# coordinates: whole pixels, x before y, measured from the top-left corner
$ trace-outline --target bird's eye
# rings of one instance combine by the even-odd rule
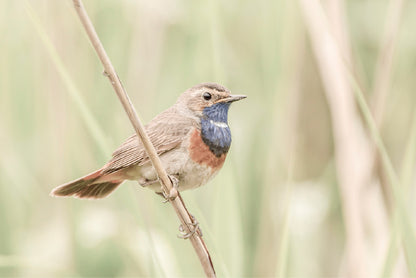
[[[203,98],[208,101],[209,100],[212,98],[211,94],[208,92],[204,92],[203,94]]]

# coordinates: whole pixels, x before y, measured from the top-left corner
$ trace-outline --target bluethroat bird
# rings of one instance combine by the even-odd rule
[[[232,102],[240,100],[246,97],[242,95],[231,95],[229,90],[222,86],[215,83],[202,83],[187,90],[180,96],[175,104],[151,120],[145,127],[146,131],[158,154],[169,176],[177,181],[178,189],[180,191],[198,187],[206,183],[217,174],[222,167],[231,144],[231,134],[227,119],[229,107]],[[140,140],[135,133],[127,139],[113,154],[111,160],[101,168],[83,177],[57,187],[51,192],[51,196],[73,196],[79,198],[93,199],[104,198],[112,192],[125,180],[137,180],[141,186],[149,188],[159,194],[163,193],[157,174],[152,165]]]

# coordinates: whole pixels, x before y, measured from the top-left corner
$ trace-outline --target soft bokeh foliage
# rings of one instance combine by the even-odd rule
[[[223,170],[207,186],[182,194],[190,210],[200,222],[219,277],[263,276],[324,277],[345,275],[345,225],[334,157],[332,121],[321,78],[297,1],[283,0],[237,1],[143,0],[135,1],[85,0],[86,7],[101,39],[125,87],[144,122],[171,105],[182,91],[200,82],[213,81],[223,84],[234,93],[248,95],[247,99],[232,105],[229,120],[233,135],[233,144]],[[0,5],[0,153],[0,276],[43,277],[201,276],[203,272],[190,244],[176,238],[178,220],[169,205],[162,204],[160,197],[128,181],[106,200],[92,201],[48,197],[52,188],[101,167],[110,157],[112,152],[133,130],[107,79],[101,74],[102,68],[69,1],[47,1],[43,0],[13,1],[1,0]],[[414,34],[416,3],[408,0],[401,16],[397,36],[393,41],[396,47],[387,98],[380,130],[395,170],[409,179],[408,201],[414,199],[414,148],[416,144],[412,139],[416,94],[416,38]],[[390,1],[368,0],[350,0],[343,3],[355,70],[370,105],[373,99],[374,78]],[[396,250],[388,250],[389,236],[395,224],[387,218],[393,214],[395,205],[388,200],[391,193],[376,189],[374,202],[363,205],[363,222],[371,211],[370,206],[381,212],[365,228],[368,257],[366,265],[371,276],[378,276],[391,264],[398,275],[407,273],[402,253],[395,255]],[[415,208],[413,201],[407,208],[414,223]]]

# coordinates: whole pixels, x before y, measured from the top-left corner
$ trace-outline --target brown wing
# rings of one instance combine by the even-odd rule
[[[196,125],[195,121],[180,114],[173,109],[175,108],[170,108],[157,116],[147,125],[145,127],[146,131],[158,154],[158,156],[178,146],[184,139],[187,133]],[[123,168],[135,165],[142,165],[149,161],[149,159],[139,138],[138,140],[136,133],[127,139],[113,154],[112,159],[104,166],[103,171],[105,173],[111,173]]]

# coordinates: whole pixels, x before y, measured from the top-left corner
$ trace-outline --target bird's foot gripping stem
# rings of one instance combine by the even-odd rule
[[[178,190],[179,182],[178,178],[172,175],[168,175],[169,178],[173,186],[168,194],[164,192],[164,190],[163,189],[161,194],[164,199],[166,199],[162,202],[165,203],[171,201],[177,198],[178,196]]]
[[[192,223],[188,223],[187,225],[190,231],[191,232],[186,232],[185,228],[184,227],[181,223],[179,227],[180,235],[176,235],[179,237],[177,238],[187,239],[194,235],[196,232],[201,238],[202,236],[202,231],[199,226],[199,223],[193,215],[189,214],[189,215],[191,219]]]

